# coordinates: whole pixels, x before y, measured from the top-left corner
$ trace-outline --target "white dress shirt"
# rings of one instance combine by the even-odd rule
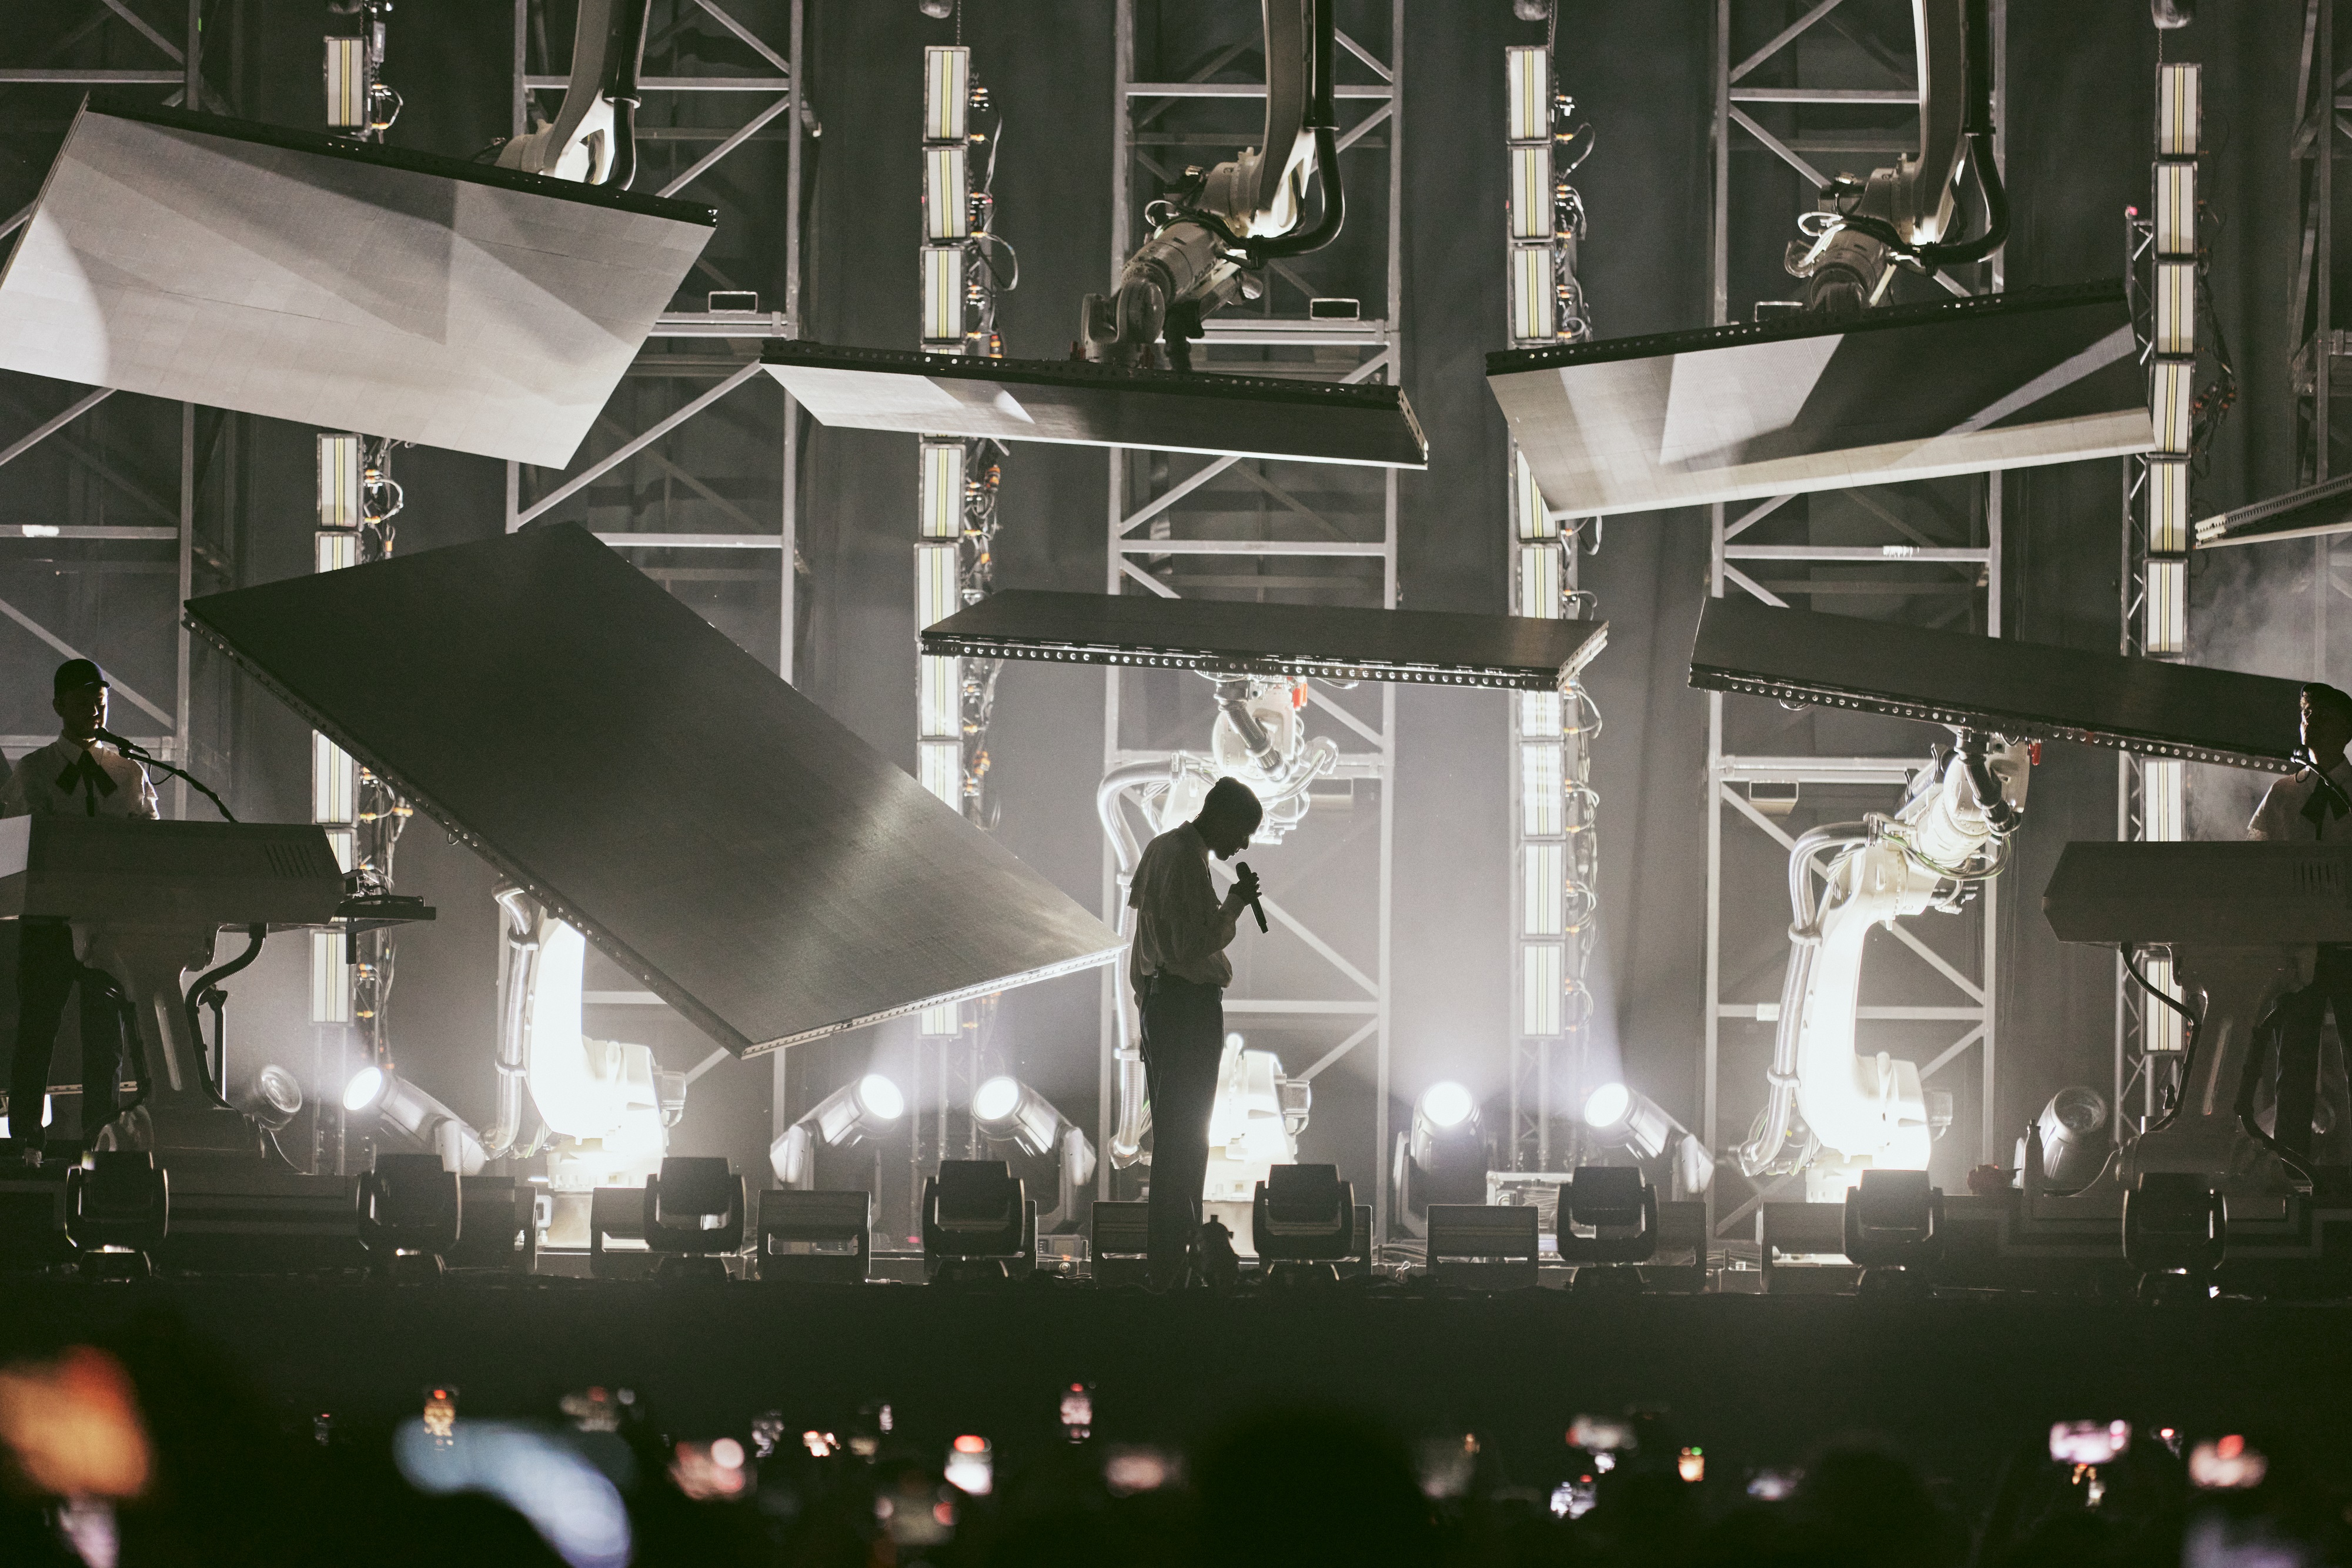
[[[2307,767],[2273,783],[2248,825],[2247,835],[2252,841],[2352,842],[2352,811],[2339,817],[2326,812],[2324,824],[2315,826],[2304,813],[2318,787],[2317,776]],[[2327,778],[2352,798],[2352,760],[2340,761],[2328,770]]]
[[[17,759],[0,792],[0,818],[53,814],[155,820],[159,815],[157,794],[142,766],[110,747],[95,741],[86,743],[62,737]],[[98,777],[91,777],[81,768],[85,757],[95,766]]]
[[[1130,953],[1130,981],[1139,1000],[1149,978],[1160,974],[1222,988],[1231,983],[1232,967],[1223,951],[1236,934],[1236,915],[1226,912],[1209,875],[1209,850],[1193,823],[1186,822],[1153,839],[1142,855],[1131,883],[1128,904],[1139,912]]]

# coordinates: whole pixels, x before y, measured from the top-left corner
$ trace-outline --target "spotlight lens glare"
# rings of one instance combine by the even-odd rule
[[[1422,1096],[1422,1109],[1431,1124],[1440,1129],[1451,1129],[1462,1124],[1475,1110],[1475,1102],[1469,1091],[1458,1082],[1448,1081],[1432,1085]]]
[[[868,1074],[860,1081],[858,1091],[859,1099],[868,1113],[882,1121],[895,1121],[903,1114],[905,1108],[904,1095],[894,1082],[881,1074]]]
[[[972,1104],[972,1113],[976,1120],[985,1124],[998,1124],[1010,1117],[1017,1107],[1020,1097],[1019,1083],[1010,1076],[999,1075],[983,1082],[975,1093]]]
[[[373,1105],[380,1096],[384,1086],[385,1075],[382,1068],[371,1066],[362,1070],[350,1080],[342,1094],[342,1103],[345,1111],[355,1113],[364,1112]]]
[[[1594,1089],[1586,1100],[1583,1109],[1583,1121],[1596,1128],[1608,1128],[1622,1121],[1630,1108],[1631,1095],[1626,1086],[1619,1082],[1606,1082]]]

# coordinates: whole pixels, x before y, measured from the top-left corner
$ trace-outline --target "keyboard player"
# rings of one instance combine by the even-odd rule
[[[2352,740],[2352,695],[2322,683],[2302,686],[2299,770],[2270,787],[2248,827],[2249,839],[2274,841],[2352,842],[2352,763],[2345,754]],[[2270,1017],[2280,1048],[2274,1136],[2280,1145],[2308,1164],[2318,1082],[2321,1031],[2326,1014],[2334,1010],[2339,1038],[2352,1045],[2352,946],[2324,945],[2305,950],[2300,960],[2303,986],[2282,998]]]
[[[26,1163],[38,1165],[45,1136],[40,1117],[57,1034],[68,996],[78,991],[82,1054],[81,1133],[85,1140],[114,1115],[123,1040],[121,998],[109,977],[77,960],[69,925],[63,920],[25,919],[18,922],[17,1030],[9,1082],[9,1126]],[[18,759],[0,792],[0,818],[53,813],[156,820],[157,793],[142,766],[95,737],[108,716],[109,683],[96,664],[78,657],[58,666],[53,678],[53,707],[60,721],[59,739]]]

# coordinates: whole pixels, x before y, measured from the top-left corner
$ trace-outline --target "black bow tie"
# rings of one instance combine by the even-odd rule
[[[89,751],[83,750],[57,779],[56,787],[60,792],[70,793],[79,783],[84,795],[87,814],[93,817],[99,814],[98,799],[114,794],[118,787],[114,779]]]

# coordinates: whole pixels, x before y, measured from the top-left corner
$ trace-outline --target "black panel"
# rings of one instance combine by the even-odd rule
[[[2053,934],[2063,942],[2217,946],[2352,942],[2352,846],[2310,842],[2077,842],[2067,843],[2043,895],[2044,912]]]
[[[1706,601],[1691,659],[1691,685],[1999,731],[2011,737],[2070,740],[2158,756],[2263,768],[2284,768],[2298,738],[2299,682],[1792,610],[1728,597]]]
[[[921,644],[927,653],[1189,669],[1220,673],[1385,681],[1535,690],[1555,690],[1605,646],[1607,622],[1471,614],[1019,591],[993,594],[925,630]]]
[[[734,1052],[754,1052],[1115,957],[1117,938],[1094,917],[585,531],[562,525],[192,601],[189,622],[320,727]]]

